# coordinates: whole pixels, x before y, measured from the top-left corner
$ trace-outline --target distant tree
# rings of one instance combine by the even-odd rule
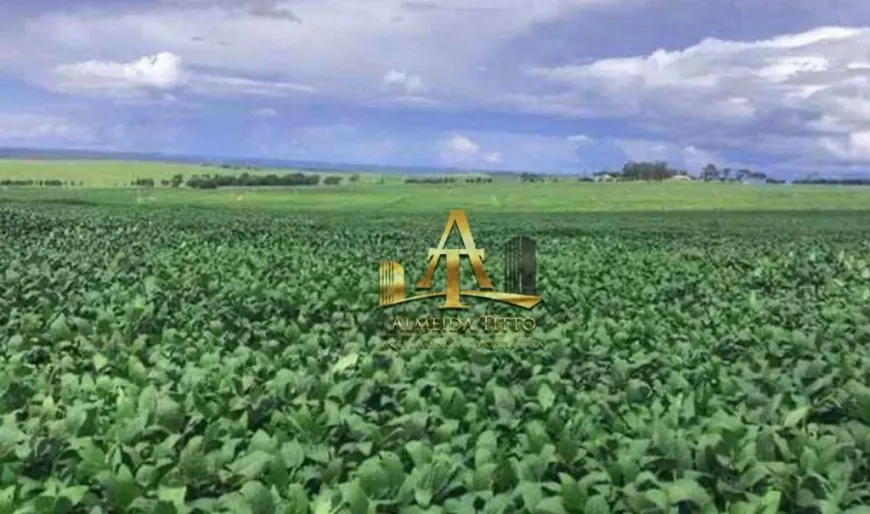
[[[190,188],[210,189],[221,187],[262,187],[285,186],[302,186],[319,184],[321,178],[319,174],[288,173],[279,175],[274,174],[253,176],[245,172],[239,175],[222,176],[218,175],[211,176],[207,175],[202,176],[194,175],[185,183]]]
[[[171,187],[178,187],[184,182],[183,175],[181,174],[176,174],[171,178],[170,183]]]
[[[411,184],[434,184],[455,183],[457,179],[454,177],[407,177],[404,182]]]
[[[353,183],[357,183],[358,182],[360,178],[360,174],[358,173],[353,173],[349,178],[349,182]]]
[[[323,183],[326,185],[337,185],[341,184],[342,180],[341,176],[332,175],[334,176],[328,176],[324,178]]]
[[[622,170],[621,177],[622,180],[635,180],[656,181],[668,179],[676,175],[677,171],[669,166],[667,162],[663,161],[647,162],[632,162],[625,163]]]
[[[161,179],[160,184],[161,182],[161,186],[165,187],[169,186],[170,182],[170,181],[165,179]]]
[[[870,178],[826,178],[817,173],[802,179],[796,180],[792,183],[799,185],[832,185],[865,186],[870,186]]]
[[[711,181],[719,179],[719,172],[715,164],[709,163],[701,170],[700,178],[705,181]]]

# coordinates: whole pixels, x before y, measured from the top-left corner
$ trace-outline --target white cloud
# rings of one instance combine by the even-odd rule
[[[437,143],[437,148],[441,161],[446,164],[454,166],[465,165],[471,166],[483,163],[488,164],[498,164],[503,162],[503,153],[496,151],[483,151],[481,145],[466,136],[459,134],[453,134]]]
[[[468,138],[459,134],[455,134],[446,141],[446,148],[456,153],[470,155],[476,155],[480,149],[480,146]]]
[[[439,154],[442,161],[451,165],[464,164],[468,164],[476,161],[479,157],[480,146],[478,144],[466,137],[458,134],[454,134],[448,138],[439,142],[438,147]]]
[[[305,85],[287,82],[256,80],[246,78],[197,74],[192,77],[189,90],[200,94],[212,96],[236,96],[243,95],[273,97],[284,97],[302,93],[312,93],[316,92],[315,88]]]
[[[851,162],[870,162],[870,130],[866,131],[854,132],[842,137],[837,138],[833,137],[824,137],[819,139],[819,145],[825,150],[835,157],[841,160]]]
[[[708,146],[717,137],[740,138],[746,151],[758,148],[758,132],[814,137],[814,143],[791,150],[795,154],[867,159],[870,153],[859,150],[870,127],[870,68],[860,65],[868,60],[866,50],[870,42],[870,29],[823,27],[811,31],[752,42],[727,41],[708,39],[680,51],[656,51],[646,56],[606,59],[583,65],[532,68],[527,74],[550,88],[548,92],[536,95],[506,95],[497,100],[525,111],[574,117],[595,117],[604,115],[655,131],[661,139]]]
[[[389,87],[398,87],[406,94],[404,95],[412,96],[425,90],[421,77],[415,75],[411,75],[407,73],[394,70],[391,70],[383,77],[382,82]]]
[[[278,81],[264,81],[247,78],[224,76],[192,71],[186,68],[181,57],[170,52],[161,52],[154,55],[142,57],[130,62],[92,61],[58,65],[43,83],[44,87],[67,93],[131,97],[142,96],[154,91],[164,91],[162,98],[168,101],[177,100],[176,96],[167,91],[187,91],[210,96],[232,96],[245,95],[279,97],[286,96],[296,93],[310,93],[315,91],[312,87],[298,84]]]
[[[588,158],[578,151],[578,144],[571,141],[567,137],[538,134],[483,131],[452,134],[441,141],[439,146],[441,161],[449,165],[463,165],[476,168],[509,169],[527,171],[542,171],[556,173],[576,173],[589,166]]]
[[[54,70],[60,88],[66,90],[91,91],[114,91],[121,92],[147,89],[170,90],[184,85],[189,76],[184,68],[182,58],[169,52],[162,52],[154,55],[142,57],[131,62],[110,62],[93,60],[71,64],[60,64]]]
[[[280,19],[301,23],[301,19],[298,18],[287,2],[271,0],[159,0],[161,3],[170,5],[193,6],[199,5],[213,7],[221,7],[252,16]]]
[[[595,140],[589,136],[581,134],[576,134],[578,135],[574,135],[567,137],[568,141],[579,144],[585,144],[590,143]]]
[[[132,56],[150,55],[157,49],[184,58],[184,67],[223,76],[253,78],[291,84],[309,84],[326,94],[358,99],[380,94],[386,70],[388,82],[411,97],[419,97],[426,85],[437,84],[440,92],[451,99],[480,97],[489,88],[473,79],[479,66],[488,66],[495,81],[505,72],[492,63],[512,41],[529,33],[538,24],[591,6],[624,4],[643,0],[538,0],[530,5],[526,0],[433,0],[429,1],[385,0],[367,3],[354,0],[326,0],[292,3],[267,0],[165,0],[159,4],[96,9],[74,8],[49,12],[29,18],[0,36],[0,47],[28,48],[27,55],[0,52],[0,68],[27,72],[79,61],[83,54],[99,62],[128,63]],[[303,23],[287,23],[287,11]]]
[[[492,164],[501,163],[503,159],[501,152],[490,152],[482,155],[481,157],[484,162]]]
[[[148,5],[133,3],[89,10],[74,7],[22,18],[0,34],[0,73],[16,74],[55,90],[71,93],[187,100],[188,92],[209,97],[259,96],[280,107],[277,99],[315,93],[329,99],[367,107],[470,110],[481,107],[573,118],[615,120],[647,135],[622,145],[636,152],[655,153],[655,140],[667,145],[667,154],[689,159],[735,150],[751,150],[788,159],[827,159],[870,163],[870,152],[865,151],[870,122],[870,28],[833,26],[753,41],[705,39],[680,49],[639,52],[633,56],[589,61],[583,41],[566,43],[565,32],[545,24],[590,8],[634,6],[647,0],[385,0],[364,3],[354,0],[283,1],[273,0],[163,0]],[[507,158],[512,165],[529,152],[496,143],[505,156],[473,141],[478,136],[470,133],[474,151],[439,145],[439,153],[446,161],[467,163]],[[579,135],[545,143],[563,155],[573,155],[581,145],[605,144],[606,137]],[[552,44],[541,45],[541,36],[552,36]]]
[[[269,107],[264,107],[266,108],[261,108],[252,110],[251,114],[257,117],[266,118],[276,118],[279,114],[277,110]]]
[[[66,117],[53,115],[35,114],[5,113],[0,116],[0,144],[13,144],[47,143],[87,144],[97,142],[97,137],[92,128],[81,123]]]

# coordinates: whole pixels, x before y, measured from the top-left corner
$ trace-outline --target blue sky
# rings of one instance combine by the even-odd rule
[[[662,159],[693,172],[711,161],[723,166],[747,166],[782,175],[822,170],[836,175],[870,168],[870,4],[862,0],[792,1],[742,0],[210,0],[33,0],[0,6],[0,146],[74,148],[335,161],[392,165],[450,166],[576,173],[621,165],[624,161]]]

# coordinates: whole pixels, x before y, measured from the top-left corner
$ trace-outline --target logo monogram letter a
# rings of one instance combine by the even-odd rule
[[[437,248],[429,249],[428,257],[429,261],[427,269],[415,286],[419,289],[430,289],[434,271],[443,255],[446,259],[446,302],[440,307],[444,309],[468,308],[460,302],[460,257],[465,255],[469,258],[479,288],[485,290],[493,290],[493,285],[483,266],[484,254],[484,248],[476,248],[466,215],[465,210],[451,210],[442,236]],[[445,245],[454,225],[458,228],[464,249],[446,249]]]

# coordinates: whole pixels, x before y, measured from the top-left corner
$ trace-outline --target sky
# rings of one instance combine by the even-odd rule
[[[662,160],[694,173],[709,162],[791,176],[818,171],[835,176],[870,170],[870,2],[860,0],[228,0],[31,0],[0,4],[0,146],[155,152],[222,157],[249,157],[406,166],[435,166],[573,173],[620,167],[628,160]]]

